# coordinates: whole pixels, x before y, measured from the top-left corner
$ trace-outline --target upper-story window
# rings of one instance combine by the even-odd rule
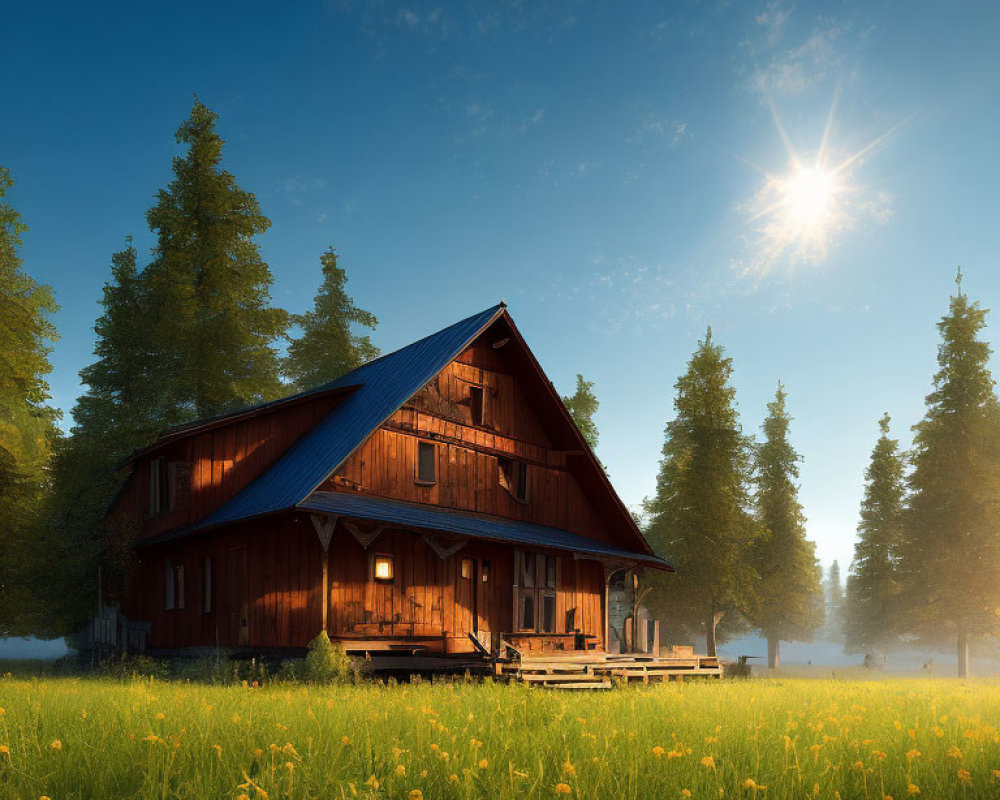
[[[168,465],[165,458],[156,458],[150,461],[149,502],[149,515],[153,516],[164,513],[170,510],[171,494]]]
[[[523,462],[506,458],[498,458],[499,482],[518,502],[527,502],[529,493],[528,466]]]
[[[190,495],[190,485],[191,465],[185,462],[169,462],[161,456],[150,461],[149,484],[149,516],[155,516],[179,509],[187,507]]]
[[[471,420],[473,425],[480,426],[486,425],[486,392],[484,386],[470,386],[470,402]]]
[[[418,443],[417,466],[417,474],[416,479],[418,483],[425,484],[432,484],[436,483],[436,444],[422,441]]]

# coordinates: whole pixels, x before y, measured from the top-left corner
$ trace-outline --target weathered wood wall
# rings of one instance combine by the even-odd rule
[[[322,549],[308,515],[288,513],[227,528],[224,532],[144,548],[140,551],[139,584],[142,588],[125,610],[127,614],[153,623],[148,646],[157,649],[205,646],[268,648],[304,647],[320,630]],[[329,635],[365,639],[412,637],[445,637],[449,653],[471,651],[467,634],[475,630],[508,633],[513,629],[513,547],[474,540],[443,561],[418,533],[394,529],[383,532],[366,551],[340,520],[329,547]],[[562,553],[556,612],[556,633],[570,633],[576,629],[603,641],[603,565]],[[168,558],[172,568],[184,567],[184,608],[165,609]],[[394,582],[385,584],[371,580],[371,556],[385,553],[394,557]],[[211,611],[202,611],[203,559],[211,558]],[[474,559],[478,570],[488,563],[488,581],[482,582],[480,571],[467,580],[460,573],[462,558]],[[245,603],[248,625],[245,639],[239,633]],[[478,609],[477,625],[473,625],[473,605]]]
[[[201,519],[230,499],[278,459],[308,430],[329,413],[341,398],[325,396],[275,409],[267,413],[236,421],[179,439],[137,460],[132,476],[115,510],[142,521],[141,537],[152,537],[181,525],[189,524]],[[168,463],[190,464],[190,487],[172,512],[149,516],[149,491],[151,462],[160,456]]]

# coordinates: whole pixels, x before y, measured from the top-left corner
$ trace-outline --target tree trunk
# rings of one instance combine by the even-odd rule
[[[958,633],[957,646],[958,678],[969,678],[969,657],[968,638],[967,633],[963,631]]]
[[[714,612],[710,618],[708,631],[706,637],[707,652],[706,655],[713,657],[717,656],[716,627],[724,615],[724,612]]]
[[[769,636],[767,640],[768,667],[773,670],[778,668],[780,665],[780,638]]]

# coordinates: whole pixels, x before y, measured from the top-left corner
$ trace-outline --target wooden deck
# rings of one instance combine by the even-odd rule
[[[615,682],[623,684],[638,682],[644,683],[683,680],[687,677],[721,678],[723,671],[719,658],[701,655],[679,656],[657,656],[650,654],[610,654],[598,651],[581,652],[525,654],[505,661],[496,661],[495,676],[536,686],[567,689],[610,689]]]

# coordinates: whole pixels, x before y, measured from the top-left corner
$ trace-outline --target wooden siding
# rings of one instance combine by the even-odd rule
[[[328,491],[350,491],[521,520],[568,530],[593,539],[634,547],[634,539],[621,522],[610,526],[594,507],[569,461],[575,451],[557,450],[512,375],[466,363],[482,354],[482,348],[470,348],[374,433],[322,487]],[[507,457],[527,464],[528,489],[526,502],[518,500],[501,483],[499,460]],[[416,481],[418,442],[433,442],[437,449],[437,480],[432,486]],[[488,392],[484,425],[472,425],[469,389],[480,385]],[[490,360],[495,366],[497,359],[491,354]]]
[[[132,478],[114,509],[142,521],[140,537],[152,537],[182,525],[190,524],[203,518],[227,501],[259,475],[294,444],[296,440],[330,412],[340,398],[328,396],[290,406],[190,435],[166,446],[137,461]],[[149,493],[151,462],[160,456],[168,463],[190,464],[190,487],[187,498],[172,511],[150,516]]]
[[[133,618],[151,621],[150,649],[193,647],[303,648],[321,629],[322,550],[309,516],[289,513],[226,528],[226,532],[145,548],[140,554],[139,585],[144,587],[126,610]],[[497,635],[513,631],[513,547],[472,540],[456,553],[442,560],[419,533],[396,529],[385,530],[366,551],[340,520],[329,547],[329,633],[333,638],[386,639],[409,637],[442,637],[447,652],[466,652],[473,649],[467,635],[475,629]],[[604,568],[597,561],[575,560],[571,554],[557,553],[560,563],[555,634],[581,631],[601,645],[603,637]],[[184,608],[165,609],[168,558],[171,568],[184,567]],[[392,583],[379,583],[372,578],[371,559],[376,554],[392,555],[396,572]],[[209,612],[201,610],[204,559],[212,559],[212,604]],[[477,571],[468,579],[461,577],[462,559],[472,559]],[[245,605],[248,623],[245,640],[239,633]],[[482,581],[483,565],[488,565],[488,580]],[[371,529],[371,522],[356,524]]]

